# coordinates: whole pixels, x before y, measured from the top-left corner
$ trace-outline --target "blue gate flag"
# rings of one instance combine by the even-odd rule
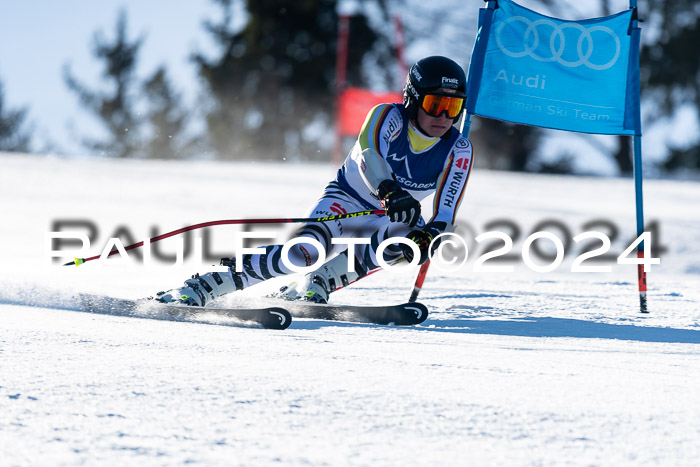
[[[612,16],[576,21],[563,20],[546,16],[527,9],[509,0],[497,0],[497,8],[480,9],[478,33],[469,68],[467,107],[469,113],[491,118],[541,127],[596,134],[641,135],[639,65],[639,49],[640,29],[633,25],[633,9]]]

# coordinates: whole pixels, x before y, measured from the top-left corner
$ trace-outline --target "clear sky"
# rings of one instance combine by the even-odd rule
[[[99,126],[80,106],[75,95],[65,85],[62,72],[64,64],[70,64],[73,74],[92,89],[101,88],[100,77],[101,64],[91,55],[95,32],[100,29],[109,42],[114,38],[118,13],[122,7],[127,13],[129,39],[146,36],[141,49],[137,73],[140,78],[150,76],[160,64],[166,65],[174,87],[183,92],[187,103],[195,99],[198,86],[193,65],[187,59],[194,50],[207,51],[213,46],[202,24],[204,20],[218,18],[219,8],[209,0],[81,0],[49,1],[26,0],[20,1],[0,0],[0,80],[3,84],[6,103],[11,108],[29,108],[29,122],[35,127],[34,137],[38,146],[50,141],[67,153],[85,153],[78,143],[80,137],[99,130]]]

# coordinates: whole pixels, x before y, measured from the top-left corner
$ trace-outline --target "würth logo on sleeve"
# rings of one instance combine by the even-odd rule
[[[342,215],[347,213],[347,212],[341,205],[336,202],[335,202],[331,204],[330,209],[333,212],[338,215]]]
[[[467,170],[469,166],[470,160],[469,158],[459,158],[455,163],[456,166],[461,169],[466,170]]]
[[[455,202],[461,191],[462,183],[465,176],[464,172],[456,171],[452,175],[448,185],[445,188],[445,193],[444,197],[443,206],[451,208],[455,207]]]

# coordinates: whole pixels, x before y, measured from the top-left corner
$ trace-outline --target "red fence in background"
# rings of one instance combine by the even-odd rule
[[[338,99],[338,120],[337,122],[339,135],[343,137],[347,136],[356,137],[359,133],[361,129],[368,112],[376,105],[381,103],[398,102],[402,102],[404,96],[399,92],[375,92],[370,90],[359,88],[349,87],[340,92]]]
[[[350,15],[339,15],[337,51],[336,74],[336,98],[337,102],[336,143],[333,158],[335,163],[339,163],[342,158],[342,138],[347,137],[357,137],[361,129],[367,114],[374,106],[381,103],[402,102],[403,98],[402,92],[377,92],[366,89],[346,86],[347,65],[350,30],[349,24],[350,20]],[[399,84],[400,88],[407,69],[404,57],[404,50],[405,46],[403,29],[399,16],[393,17],[397,59],[400,68]]]

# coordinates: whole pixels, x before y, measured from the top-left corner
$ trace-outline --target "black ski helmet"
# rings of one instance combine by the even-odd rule
[[[406,78],[406,82],[403,92],[403,103],[408,112],[409,118],[415,119],[423,97],[427,94],[444,95],[454,97],[466,97],[466,76],[462,67],[452,60],[443,56],[430,56],[417,61],[410,69]]]

